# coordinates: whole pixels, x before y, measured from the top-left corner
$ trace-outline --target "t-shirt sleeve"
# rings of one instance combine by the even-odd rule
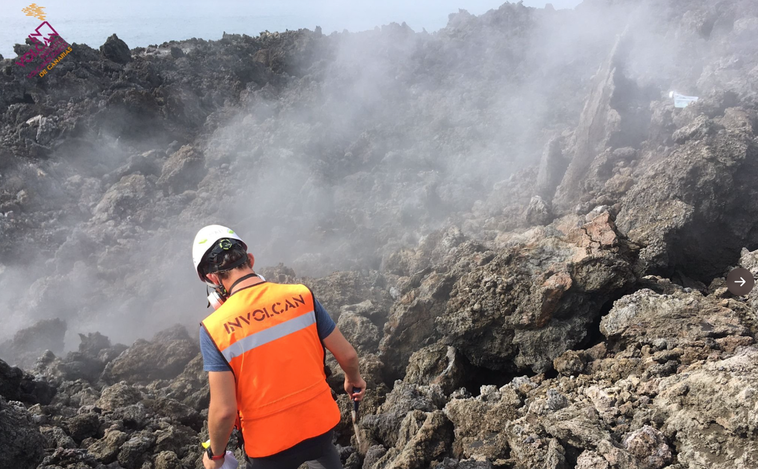
[[[205,327],[201,325],[199,335],[201,352],[203,357],[204,366],[203,367],[204,371],[232,371],[229,365],[226,361],[221,353],[216,347]]]
[[[336,325],[334,321],[329,315],[320,303],[314,298],[314,308],[316,316],[319,338],[322,340],[329,336],[333,332],[336,327]]]

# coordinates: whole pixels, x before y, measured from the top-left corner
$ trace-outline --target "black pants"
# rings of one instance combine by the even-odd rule
[[[296,469],[306,461],[310,469],[343,469],[337,450],[332,443],[333,431],[331,430],[324,434],[305,440],[290,448],[281,452],[267,457],[257,458],[247,458],[246,469]]]

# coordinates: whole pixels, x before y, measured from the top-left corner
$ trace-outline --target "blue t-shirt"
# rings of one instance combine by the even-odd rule
[[[199,334],[200,342],[200,347],[204,363],[203,371],[231,371],[230,367],[221,353],[216,347],[206,329],[201,325]],[[314,297],[314,309],[316,317],[318,333],[321,340],[329,336],[336,327],[336,324],[323,307]]]

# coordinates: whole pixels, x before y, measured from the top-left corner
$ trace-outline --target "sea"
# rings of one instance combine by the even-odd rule
[[[14,58],[13,45],[22,42],[42,21],[22,11],[33,4],[41,8],[46,20],[69,43],[85,44],[97,49],[114,32],[132,48],[191,38],[219,40],[224,32],[254,36],[266,31],[281,31],[320,27],[326,35],[334,31],[363,31],[394,22],[405,22],[415,31],[435,31],[447,25],[448,15],[462,9],[477,16],[500,6],[504,0],[418,0],[410,1],[390,0],[380,1],[358,0],[302,0],[256,1],[228,0],[224,1],[176,0],[116,0],[110,1],[75,0],[3,0],[0,9],[0,53],[6,58]],[[552,4],[557,8],[573,8],[581,0],[552,0]],[[542,0],[524,0],[525,5],[543,7],[546,2]]]

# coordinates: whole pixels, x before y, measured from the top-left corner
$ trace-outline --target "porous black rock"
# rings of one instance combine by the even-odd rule
[[[107,38],[106,42],[100,47],[100,52],[108,59],[120,64],[125,64],[131,61],[131,53],[129,48],[123,40],[119,39],[117,35],[113,34]]]
[[[3,442],[3,450],[0,454],[0,467],[28,469],[36,468],[43,460],[46,440],[40,432],[38,427],[32,420],[31,416],[22,404],[13,401],[9,402],[0,396],[0,438]]]

